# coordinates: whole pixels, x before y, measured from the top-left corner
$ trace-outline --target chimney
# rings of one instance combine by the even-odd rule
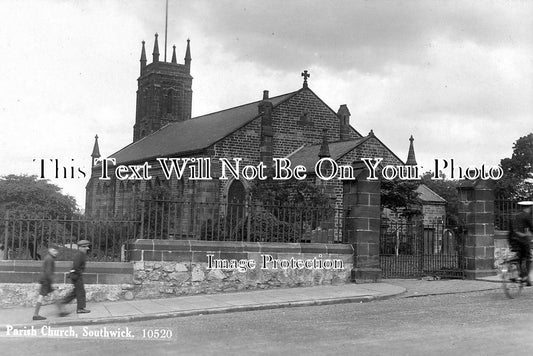
[[[329,145],[327,137],[327,129],[324,129],[323,131],[323,135],[322,142],[318,156],[320,158],[331,157],[329,149]]]
[[[260,154],[260,161],[264,163],[267,168],[267,172],[269,172],[272,166],[273,160],[273,145],[272,116],[273,104],[268,98],[268,91],[264,89],[263,94],[263,100],[259,103],[258,107],[259,113],[261,116],[261,131]]]
[[[348,109],[346,104],[342,104],[339,109],[337,113],[337,116],[339,120],[340,134],[340,140],[343,141],[353,139],[350,135],[350,117],[351,115]]]

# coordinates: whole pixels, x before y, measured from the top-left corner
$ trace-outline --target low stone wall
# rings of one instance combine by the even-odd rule
[[[145,240],[137,239],[126,244],[126,258],[133,263],[134,275],[133,281],[135,298],[148,298],[253,289],[306,286],[349,283],[353,263],[353,249],[351,245],[335,244],[305,244],[226,242],[187,240]]]
[[[84,281],[86,285],[87,301],[91,302],[108,301],[113,301],[121,299],[134,299],[133,288],[133,263],[103,262],[88,262],[84,276]],[[33,306],[38,295],[40,286],[38,281],[42,273],[43,262],[30,260],[9,260],[0,262],[0,307]],[[49,304],[63,297],[73,288],[66,276],[72,267],[72,261],[56,261],[56,272],[54,276],[54,287],[59,288],[46,298],[44,304]]]
[[[39,293],[40,284],[36,283],[3,283],[0,288],[0,308],[6,308],[26,306],[34,306]],[[133,290],[134,286],[130,284],[115,285],[105,284],[88,284],[85,286],[86,292],[86,297],[88,302],[96,302],[124,300],[130,300],[134,298]],[[51,304],[61,299],[73,289],[72,284],[59,283],[54,285],[55,291],[44,299],[43,305]],[[75,300],[71,305],[75,305]]]
[[[133,280],[133,267],[131,263],[115,262],[88,262],[86,266],[86,273],[84,273],[84,280],[85,284],[131,284]],[[37,283],[42,273],[43,261],[25,260],[8,260],[6,261],[0,261],[0,283]],[[56,261],[56,272],[54,278],[54,283],[69,283],[67,276],[72,267],[72,261]]]
[[[108,301],[166,297],[254,289],[323,285],[349,283],[353,267],[354,253],[352,245],[311,243],[307,244],[220,242],[189,240],[132,240],[125,245],[125,254],[130,262],[121,263],[89,262],[84,275],[88,302]],[[42,271],[42,261],[16,260],[0,261],[0,307],[30,306],[35,304],[39,289],[38,281]],[[66,277],[73,262],[57,261],[54,285],[59,289],[46,298],[44,304],[49,304],[63,297],[73,288]]]

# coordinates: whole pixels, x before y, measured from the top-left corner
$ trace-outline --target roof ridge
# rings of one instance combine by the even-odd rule
[[[446,200],[433,190],[427,185],[424,183],[420,183],[417,189],[423,187],[421,188],[426,189],[432,194],[433,194],[440,199],[440,201],[446,202]]]
[[[298,148],[290,153],[286,156],[283,158],[289,158],[301,150],[306,147],[310,147],[312,145],[308,145],[304,144]]]
[[[212,112],[191,118],[191,120],[194,120],[208,116],[224,112],[235,109],[254,104],[259,104],[259,103],[264,100],[257,100],[232,107],[225,109],[217,111]],[[276,99],[284,96],[293,95],[299,91],[293,91],[295,92],[290,92],[266,99],[269,100]],[[276,105],[276,106],[280,104],[281,104],[281,102],[277,104]],[[172,122],[175,123],[179,123],[177,122]]]
[[[339,140],[328,142],[329,146],[330,145],[342,143],[354,142],[357,141],[357,143],[358,143],[364,139],[368,138],[366,137],[358,137],[360,138],[355,138],[348,140]],[[296,150],[299,150],[304,147],[322,146],[322,143],[318,143],[316,144],[306,144],[301,147],[298,149]],[[294,152],[296,152],[295,150]]]

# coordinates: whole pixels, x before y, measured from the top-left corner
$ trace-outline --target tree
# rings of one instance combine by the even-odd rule
[[[51,183],[47,180],[37,179],[37,176],[19,175],[8,175],[0,177],[0,217],[4,217],[8,210],[10,215],[53,218],[70,216],[77,212],[77,205],[74,197],[61,193],[61,188]]]
[[[299,242],[303,235],[312,230],[326,228],[334,224],[335,209],[333,209],[329,195],[319,186],[307,181],[292,180],[276,181],[268,179],[255,182],[251,189],[251,194],[253,209],[250,222],[251,229],[250,234],[252,240],[262,241],[266,238],[272,241]]]
[[[513,145],[513,152],[511,158],[505,158],[500,161],[500,165],[504,173],[502,178],[497,182],[496,189],[496,196],[505,199],[531,199],[533,196],[533,132],[527,135],[519,138]]]
[[[389,209],[396,213],[400,213],[401,216],[404,216],[409,219],[422,213],[419,208],[418,193],[415,191],[419,183],[413,181],[391,180],[384,180],[381,184],[381,206]]]
[[[421,182],[427,186],[441,197],[446,200],[446,220],[448,224],[457,224],[458,220],[459,198],[457,189],[461,181],[446,179],[445,175],[441,172],[440,175],[443,179],[436,180],[431,178],[435,175],[434,174],[432,171],[422,174]]]
[[[65,217],[72,217],[77,211],[75,198],[61,193],[61,188],[51,183],[47,180],[38,180],[37,176],[17,175],[0,176],[0,230],[7,232],[2,242],[7,241],[6,245],[8,249],[12,250],[12,258],[20,259],[24,258],[39,259],[44,249],[52,243],[65,243],[65,237],[70,238],[69,232],[74,230],[64,222],[60,223],[50,220]],[[9,213],[9,220],[3,219]]]

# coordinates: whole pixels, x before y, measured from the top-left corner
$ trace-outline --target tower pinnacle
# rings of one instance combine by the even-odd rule
[[[92,153],[91,155],[92,159],[92,166],[96,165],[95,164],[95,159],[100,158],[101,156],[99,151],[98,136],[99,135],[95,135],[95,140]]]
[[[187,44],[185,58],[184,57],[185,62],[185,66],[187,70],[188,73],[190,73],[191,56],[190,49],[190,39],[187,39]]]
[[[142,48],[140,62],[140,71],[141,75],[143,73],[146,66],[147,58],[146,60],[145,42],[146,41],[142,41]]]
[[[177,64],[176,53],[176,47],[177,46],[173,45],[173,51],[171,63],[176,64]]]
[[[416,159],[415,156],[414,147],[413,143],[414,139],[412,135],[411,134],[410,140],[409,138],[410,143],[406,165],[417,165]]]
[[[158,35],[159,34],[155,33],[155,39],[153,53],[153,62],[159,62],[159,52],[158,39]]]

